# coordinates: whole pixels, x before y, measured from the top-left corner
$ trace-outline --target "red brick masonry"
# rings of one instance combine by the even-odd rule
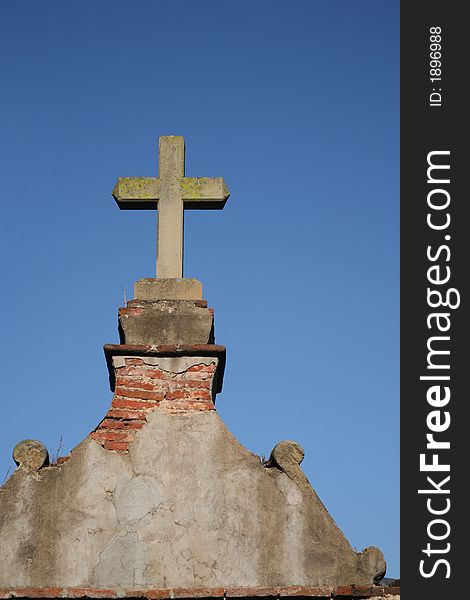
[[[19,598],[83,598],[98,599],[121,598],[140,598],[150,600],[156,600],[202,598],[206,599],[239,598],[274,598],[278,599],[283,597],[316,599],[335,598],[346,600],[364,598],[362,599],[399,596],[400,592],[400,587],[365,586],[357,587],[353,585],[334,588],[321,588],[297,586],[264,588],[245,588],[241,587],[223,588],[158,589],[150,590],[123,590],[84,588],[30,588],[0,589],[0,599]]]
[[[224,346],[212,344],[204,345],[199,344],[197,345],[177,344],[169,345],[123,345],[105,344],[104,351],[109,373],[111,390],[114,392],[115,386],[115,374],[113,364],[113,357],[120,356],[131,356],[140,357],[144,356],[167,357],[197,356],[198,357],[217,357],[218,361],[217,375],[215,379],[215,393],[221,393],[226,359],[226,350]]]
[[[143,427],[150,412],[159,409],[166,413],[177,414],[214,410],[213,395],[213,381],[216,368],[215,361],[210,364],[197,364],[180,373],[175,374],[162,370],[156,366],[146,364],[142,358],[130,357],[125,359],[125,366],[117,368],[115,372],[116,383],[115,392],[111,406],[102,422],[90,436],[103,447],[111,451],[127,452],[137,430]]]

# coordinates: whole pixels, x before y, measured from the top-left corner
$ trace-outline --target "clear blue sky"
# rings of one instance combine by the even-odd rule
[[[123,289],[131,297],[134,280],[154,276],[156,217],[151,211],[119,211],[110,193],[118,176],[157,175],[157,140],[160,135],[185,135],[188,176],[224,176],[232,194],[224,211],[192,211],[185,216],[185,275],[203,281],[204,295],[215,309],[217,342],[227,346],[228,359],[223,393],[218,398],[218,409],[230,430],[254,453],[267,455],[280,439],[297,439],[307,451],[303,466],[310,481],[353,546],[377,545],[384,551],[392,578],[399,576],[399,389],[398,384],[399,298],[399,1],[212,1],[3,2],[0,11],[1,228],[2,406],[0,436],[0,480],[10,467],[12,447],[22,438],[40,439],[54,454],[63,436],[64,454],[80,442],[105,414],[111,399],[102,344],[117,343],[117,308],[123,304]]]

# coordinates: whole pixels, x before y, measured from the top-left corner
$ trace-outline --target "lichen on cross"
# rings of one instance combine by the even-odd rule
[[[183,136],[164,136],[159,138],[159,177],[129,177],[119,178],[113,191],[113,195],[120,209],[158,209],[157,256],[157,277],[162,278],[183,278],[183,249],[184,209],[222,209],[230,194],[222,177],[208,178],[185,177],[184,169],[185,155],[185,145]]]

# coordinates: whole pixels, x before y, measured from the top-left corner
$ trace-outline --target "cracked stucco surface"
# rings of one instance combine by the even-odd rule
[[[60,466],[43,468],[34,476],[18,468],[0,491],[0,587],[44,587],[144,588],[241,586],[370,584],[372,578],[361,568],[359,555],[352,549],[315,494],[276,468],[266,468],[231,435],[215,412],[169,415],[154,411],[144,428],[137,432],[128,454],[106,451],[88,437],[73,451],[71,458]]]

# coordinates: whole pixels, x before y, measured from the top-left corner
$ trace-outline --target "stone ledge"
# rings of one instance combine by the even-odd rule
[[[21,598],[76,598],[102,599],[117,598],[128,598],[152,600],[181,600],[193,598],[217,599],[224,598],[274,598],[279,599],[284,597],[307,598],[311,600],[328,598],[345,600],[360,599],[375,599],[398,600],[400,596],[400,587],[368,586],[357,586],[351,585],[332,588],[323,588],[303,586],[273,587],[268,588],[256,587],[200,588],[188,588],[132,590],[89,588],[24,588],[0,589],[0,599]]]
[[[196,307],[203,308],[208,308],[208,303],[206,299],[192,300],[143,300],[133,299],[127,301],[127,308],[146,308],[144,307],[159,305],[163,302],[178,302],[194,304]]]
[[[191,356],[214,357],[218,358],[218,366],[215,379],[215,392],[220,393],[222,389],[226,360],[226,347],[214,344],[199,344],[195,345],[181,344],[139,345],[123,345],[107,344],[103,346],[109,374],[110,388],[113,393],[115,389],[115,374],[112,360],[114,356],[123,356],[144,357],[148,356],[163,357],[178,357]]]
[[[166,300],[152,301],[144,300],[138,301],[134,300],[125,307],[120,307],[118,311],[119,333],[120,343],[126,345],[181,344],[193,345],[198,344],[214,344],[214,310],[205,306],[208,302],[201,300]]]
[[[202,300],[202,284],[199,280],[192,278],[181,278],[177,279],[165,278],[146,278],[135,281],[134,288],[134,299],[139,300]]]

